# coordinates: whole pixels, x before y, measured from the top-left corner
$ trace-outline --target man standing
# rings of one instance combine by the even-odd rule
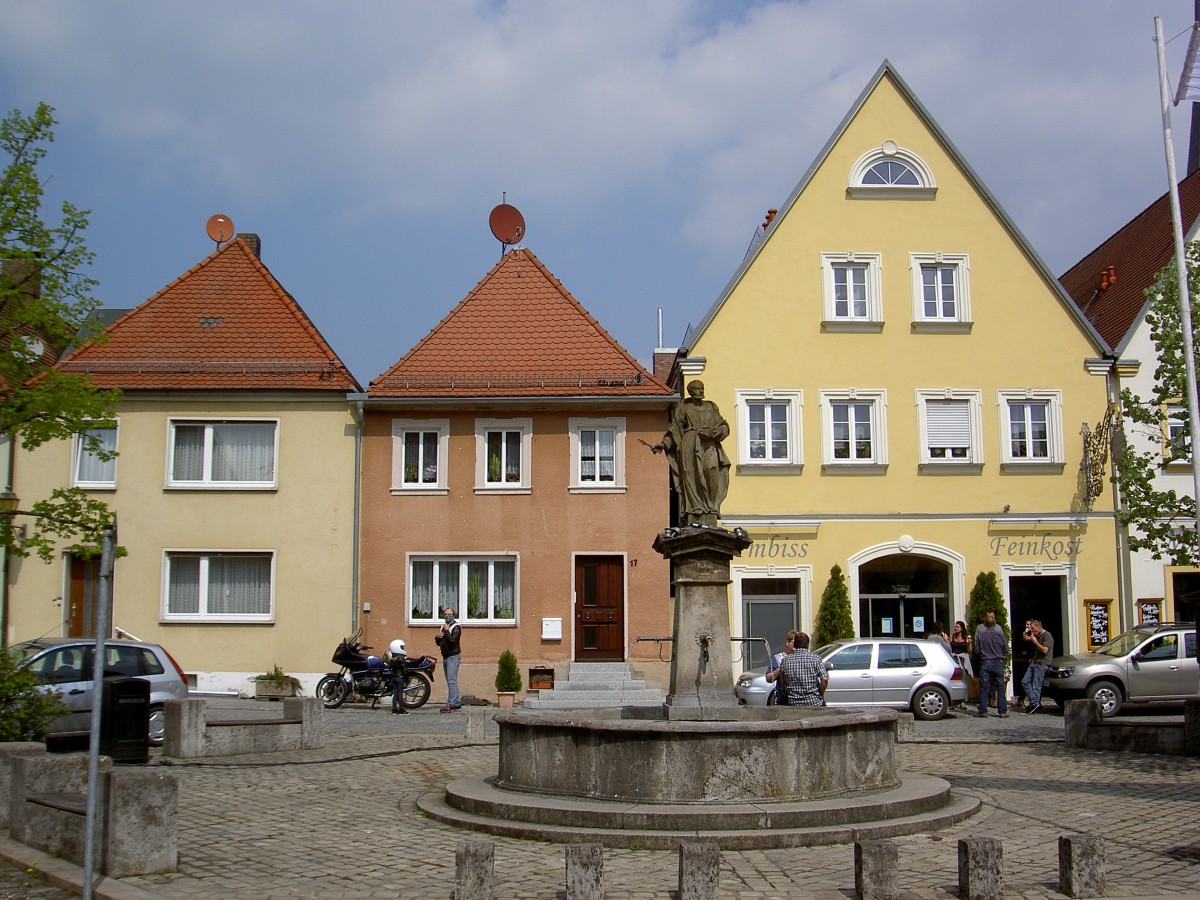
[[[979,706],[976,717],[987,717],[988,700],[993,689],[998,691],[998,713],[1000,718],[1007,718],[1007,702],[1004,681],[1004,664],[1008,649],[1008,641],[1002,628],[997,624],[995,613],[989,610],[985,615],[985,621],[978,626],[975,637],[975,647],[981,658]]]
[[[798,632],[790,631],[786,638],[784,650],[772,656],[767,667],[766,680],[770,683],[774,683],[775,705],[789,705],[786,689],[780,676],[781,672],[782,661],[795,650],[795,638]]]
[[[824,706],[823,696],[828,683],[827,669],[819,656],[809,650],[810,638],[805,632],[795,632],[794,643],[795,650],[785,657],[780,666],[780,672],[788,697],[788,706]]]
[[[458,673],[461,660],[461,625],[455,621],[455,612],[450,606],[443,609],[444,622],[434,639],[440,648],[443,659],[443,667],[448,689],[448,703],[440,710],[444,713],[452,712],[461,708],[461,697],[458,684]]]
[[[1026,698],[1026,714],[1033,714],[1039,709],[1043,685],[1050,661],[1053,657],[1054,639],[1051,633],[1044,629],[1040,620],[1033,619],[1023,635],[1024,640],[1033,644],[1034,650],[1033,658],[1026,672],[1022,682]]]

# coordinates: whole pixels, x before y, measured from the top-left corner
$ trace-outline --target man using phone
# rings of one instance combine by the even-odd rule
[[[455,612],[450,606],[443,609],[444,622],[434,638],[440,649],[443,659],[443,668],[448,688],[448,702],[441,710],[444,714],[461,709],[461,696],[458,684],[458,673],[461,660],[461,625],[456,621]]]

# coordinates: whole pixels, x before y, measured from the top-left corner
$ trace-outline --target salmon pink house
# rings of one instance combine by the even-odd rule
[[[433,638],[445,606],[455,608],[463,625],[461,684],[465,693],[493,695],[497,658],[505,648],[516,653],[526,679],[530,668],[578,662],[634,660],[652,678],[659,674],[658,651],[633,643],[636,636],[670,634],[669,575],[666,562],[650,549],[655,533],[668,524],[668,481],[664,463],[644,446],[661,439],[676,395],[622,348],[528,249],[513,248],[433,330],[357,398],[362,410],[360,602],[367,643],[378,647],[404,636],[412,653],[436,653]]]

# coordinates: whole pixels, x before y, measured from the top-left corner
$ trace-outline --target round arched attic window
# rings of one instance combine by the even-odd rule
[[[933,199],[936,193],[936,187],[931,170],[917,155],[900,147],[890,140],[862,155],[851,169],[847,191],[852,198],[893,199]]]

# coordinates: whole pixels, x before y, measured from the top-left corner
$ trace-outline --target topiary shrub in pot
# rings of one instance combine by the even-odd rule
[[[498,705],[503,708],[511,708],[514,704],[515,694],[522,690],[522,681],[518,666],[516,654],[509,650],[504,650],[499,657],[495,685],[497,692]]]

